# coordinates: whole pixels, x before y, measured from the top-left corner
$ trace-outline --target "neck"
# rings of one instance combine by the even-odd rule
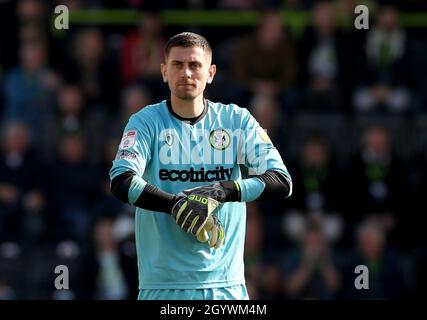
[[[172,109],[175,113],[181,117],[186,118],[194,118],[199,116],[204,111],[204,106],[203,95],[201,95],[196,98],[192,100],[184,100],[179,98],[174,95],[171,95],[171,105]]]

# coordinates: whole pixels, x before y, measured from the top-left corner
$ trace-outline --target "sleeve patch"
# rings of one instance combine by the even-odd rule
[[[122,159],[135,160],[136,158],[136,154],[133,152],[132,152],[125,150],[119,150],[116,155],[116,158],[114,159],[118,160]]]
[[[136,130],[132,130],[125,132],[123,136],[120,144],[119,149],[125,149],[130,148],[134,146],[137,134]]]
[[[272,143],[268,135],[265,130],[261,127],[260,126],[256,129],[258,134],[264,142],[268,143]]]

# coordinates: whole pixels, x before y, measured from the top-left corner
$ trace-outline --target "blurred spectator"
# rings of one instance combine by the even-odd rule
[[[166,42],[162,36],[161,31],[161,23],[158,14],[150,13],[145,13],[143,18],[139,25],[138,29],[126,35],[123,40],[120,51],[120,57],[122,78],[125,85],[132,83],[138,80],[151,91],[155,95],[162,95],[164,88],[160,73],[160,64],[164,61],[163,52],[164,46]]]
[[[265,130],[277,149],[281,150],[283,146],[282,125],[283,127],[283,115],[281,111],[280,106],[277,100],[272,97],[262,96],[255,96],[251,101],[249,105],[251,113],[259,123],[261,127]]]
[[[45,161],[51,161],[55,152],[55,147],[59,144],[61,137],[65,134],[81,133],[86,141],[100,141],[97,137],[94,126],[96,124],[91,113],[88,109],[83,93],[80,87],[74,84],[63,84],[58,90],[56,102],[56,110],[45,122],[42,133],[42,144],[43,156]],[[91,151],[92,153],[92,158],[96,155],[98,158],[98,145],[92,145]],[[103,121],[104,116],[101,120],[97,117],[99,121]]]
[[[337,28],[336,24],[334,7],[330,1],[319,1],[314,5],[313,12],[313,21],[314,27],[307,29],[301,41],[300,54],[301,80],[304,87],[306,87],[306,96],[305,107],[312,110],[323,111],[339,111],[342,106],[341,86],[344,79],[344,57],[342,38],[341,34]]]
[[[284,279],[284,288],[287,296],[291,299],[333,299],[341,285],[341,276],[338,268],[334,251],[332,246],[324,231],[321,220],[317,219],[310,219],[304,226],[299,238],[297,247],[290,251],[284,258],[282,264],[282,271]]]
[[[61,127],[60,131],[64,132],[74,132],[81,131],[83,126],[82,123],[84,111],[84,99],[81,91],[79,87],[75,85],[65,85],[60,88],[58,94],[59,120],[58,122]]]
[[[269,257],[268,252],[263,249],[265,245],[264,238],[264,233],[266,229],[264,221],[269,218],[265,216],[266,212],[262,212],[260,207],[257,203],[253,202],[247,204],[247,220],[246,229],[245,252],[245,260],[246,280],[249,285],[248,290],[251,299],[279,299],[283,298],[281,287],[280,272],[273,257]]]
[[[73,51],[71,56],[67,56],[68,60],[63,66],[63,71],[66,82],[78,84],[82,88],[85,99],[89,107],[103,109],[106,105],[110,112],[114,112],[118,101],[118,78],[117,63],[113,60],[107,47],[104,42],[104,38],[100,30],[96,29],[83,29],[76,34],[75,38]]]
[[[151,98],[151,93],[142,85],[135,83],[124,88],[121,92],[120,107],[118,108],[118,112],[109,119],[105,130],[108,130],[108,136],[111,137],[121,137],[121,136],[129,118],[131,115],[137,112],[144,107],[150,104]],[[111,168],[111,162],[104,166],[107,171]],[[103,154],[104,156],[102,160],[105,165],[105,151]],[[115,158],[115,153],[114,152],[112,160],[111,161]],[[105,136],[101,138],[101,139],[105,139]],[[109,143],[107,140],[107,146]],[[117,145],[114,147],[117,148]]]
[[[398,262],[396,254],[387,244],[387,239],[386,232],[380,224],[370,220],[365,220],[359,225],[356,235],[356,247],[344,269],[344,284],[342,293],[342,297],[346,299],[396,299],[401,297],[402,275],[398,267]],[[354,282],[357,275],[354,271],[357,265],[365,265],[369,271],[369,290],[362,289],[358,290],[354,287]]]
[[[89,229],[94,217],[91,211],[93,203],[97,198],[97,171],[89,165],[87,159],[90,154],[88,146],[79,134],[74,133],[64,135],[61,140],[59,146],[59,157],[55,163],[50,166],[51,170],[47,173],[50,183],[50,201],[56,225],[55,231],[59,240],[70,239],[80,242],[84,242],[89,237]]]
[[[295,182],[292,197],[286,200],[287,206],[296,209],[310,212],[323,211],[337,211],[343,208],[342,189],[337,186],[343,185],[340,177],[342,172],[333,159],[330,145],[326,138],[320,134],[313,134],[306,139],[301,147],[300,155],[295,164],[290,163],[289,169]]]
[[[45,219],[44,214],[45,200],[41,172],[41,167],[35,154],[30,148],[29,141],[29,132],[25,124],[17,122],[10,122],[4,129],[3,134],[1,155],[0,162],[0,241],[14,241],[27,243],[39,241],[42,238],[45,226]]]
[[[124,88],[122,95],[120,114],[119,118],[121,123],[119,127],[120,132],[122,132],[127,121],[131,115],[137,112],[150,103],[151,97],[150,92],[144,87],[140,85],[135,84]]]
[[[80,87],[75,84],[65,84],[58,90],[57,101],[57,108],[56,113],[53,118],[46,122],[45,131],[45,149],[50,153],[49,147],[57,145],[58,140],[63,134],[74,133],[80,133],[85,141],[103,141],[105,137],[106,126],[108,125],[108,115],[106,111],[90,108]],[[91,154],[90,161],[93,165],[99,163],[102,157],[103,147],[103,143],[96,143],[91,145]]]
[[[97,220],[93,231],[93,244],[84,256],[81,271],[80,278],[79,299],[117,300],[126,299],[135,300],[138,294],[136,260],[136,251],[134,245],[129,247],[129,243],[125,242],[121,243],[118,242],[115,235],[115,220],[107,217],[102,217]]]
[[[93,211],[96,216],[102,216],[108,214],[108,216],[116,218],[122,215],[126,215],[128,214],[133,217],[133,213],[134,207],[117,200],[111,193],[110,188],[110,182],[108,173],[111,168],[112,161],[116,158],[117,152],[117,147],[120,142],[115,139],[111,139],[106,142],[104,146],[102,162],[97,166],[98,170],[97,185],[98,193],[97,191],[98,196],[95,204],[93,208]]]
[[[59,83],[59,79],[58,75],[48,68],[46,64],[47,53],[45,43],[38,41],[30,41],[21,43],[20,57],[21,61],[20,66],[16,67],[7,74],[4,83],[4,96],[5,108],[3,117],[4,121],[15,120],[23,121],[30,127],[32,139],[37,140],[45,118],[51,114],[53,107],[54,92]]]
[[[362,74],[360,74],[360,85],[355,92],[353,99],[354,105],[357,111],[364,112],[377,111],[383,109],[397,113],[406,111],[410,106],[411,100],[411,96],[408,85],[409,81],[405,65],[407,62],[407,36],[405,31],[399,24],[399,12],[394,6],[384,6],[379,10],[375,27],[368,31],[365,47],[365,53],[366,65]]]
[[[46,23],[47,25],[46,17],[47,9],[45,3],[39,0],[22,0],[18,1],[17,8],[17,15],[19,19],[20,25],[20,40],[24,42],[33,40],[38,37],[46,33]]]
[[[257,279],[258,286],[257,291],[258,289],[259,300],[283,300],[285,297],[283,288],[282,283],[283,282],[281,273],[277,261],[266,261],[259,265],[257,270],[258,276],[258,281]]]
[[[39,0],[19,0],[17,6],[17,14],[20,20],[22,26],[27,25],[25,24],[38,25],[45,23],[43,20],[46,14],[47,9],[43,1]]]
[[[17,34],[21,43],[26,43],[34,41],[41,41],[45,43],[50,54],[52,47],[49,47],[50,44],[48,40],[49,36],[48,19],[48,9],[46,5],[47,4],[40,0],[21,0],[17,1],[16,8],[16,15],[19,21],[19,30]]]
[[[295,83],[296,71],[296,63],[294,53],[294,47],[289,35],[285,32],[282,22],[281,16],[278,11],[267,11],[262,14],[260,22],[254,34],[242,40],[236,45],[233,57],[233,62],[232,71],[237,84],[243,88],[247,95],[259,95],[276,98],[279,98],[283,108],[292,109],[295,105],[295,94],[293,87]]]
[[[393,152],[390,133],[386,128],[379,125],[375,125],[366,128],[363,132],[362,143],[360,152],[353,157],[350,163],[348,178],[348,199],[347,208],[352,214],[349,221],[349,225],[360,221],[361,215],[374,212],[381,215],[390,230],[392,230],[404,221],[402,212],[407,190],[407,176],[405,168],[398,156]]]
[[[309,225],[316,222],[322,230],[322,232],[327,239],[329,243],[336,242],[341,239],[343,228],[343,219],[338,215],[334,213],[326,213],[318,211],[317,212],[305,213],[303,211],[293,210],[289,210],[283,217],[282,229],[288,239],[294,242],[298,242],[302,238],[302,234],[306,231]]]
[[[46,34],[48,29],[47,24],[47,12],[45,3],[40,0],[21,0],[17,1],[0,1],[0,23],[1,29],[0,33],[2,41],[0,43],[0,66],[5,66],[5,71],[19,63],[18,59],[19,43],[46,40]]]
[[[261,252],[263,236],[262,214],[260,211],[259,206],[255,203],[250,203],[247,207],[246,237],[245,242],[245,254],[244,258],[245,262],[245,276],[247,281],[250,285],[250,291],[248,291],[250,298],[253,299],[259,298],[258,285],[258,279],[257,268],[262,258],[261,256]]]

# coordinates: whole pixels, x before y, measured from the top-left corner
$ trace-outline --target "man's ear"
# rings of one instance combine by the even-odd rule
[[[161,73],[163,80],[163,82],[167,83],[167,69],[165,64],[161,63],[160,68]]]
[[[216,73],[216,65],[212,64],[209,68],[208,73],[209,71],[209,76],[207,82],[208,84],[212,83],[214,77]]]

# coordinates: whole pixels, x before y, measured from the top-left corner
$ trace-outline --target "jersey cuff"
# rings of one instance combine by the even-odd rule
[[[240,199],[241,202],[250,202],[255,200],[261,195],[264,190],[265,186],[265,183],[260,180],[259,178],[253,177],[251,178],[250,178],[238,181],[241,190]]]
[[[137,200],[140,196],[147,184],[145,180],[140,177],[136,175],[134,175],[130,186],[129,188],[128,195],[129,203],[133,205]]]
[[[225,202],[240,202],[241,197],[240,195],[241,191],[240,190],[240,186],[236,180],[226,180],[228,181],[224,181],[220,182],[220,183],[223,188],[226,195],[226,199]]]

